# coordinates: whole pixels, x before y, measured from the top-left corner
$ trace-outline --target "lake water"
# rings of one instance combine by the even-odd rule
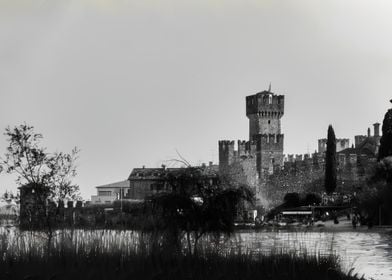
[[[265,231],[261,232],[249,231],[244,231],[236,234],[236,237],[231,242],[241,246],[243,250],[247,250],[253,252],[262,252],[267,254],[273,251],[282,251],[300,254],[305,253],[328,254],[332,252],[339,256],[342,264],[342,268],[347,272],[354,267],[354,273],[358,273],[359,276],[365,275],[365,279],[388,280],[392,280],[392,234],[385,232],[369,232],[365,231],[351,232],[304,232],[282,231]]]
[[[365,279],[386,280],[392,280],[392,236],[391,231],[381,230],[368,231],[363,229],[356,231],[338,231],[334,232],[322,231],[299,231],[277,230],[255,231],[251,230],[245,231],[239,231],[224,244],[224,248],[231,248],[240,249],[244,252],[269,254],[273,252],[286,252],[300,255],[304,254],[329,255],[331,252],[339,256],[343,270],[347,272],[352,268],[360,276],[365,275]],[[98,246],[102,252],[121,251],[126,254],[138,247],[139,234],[134,231],[102,230],[76,230],[71,239],[61,239],[62,241],[54,242],[54,247],[61,246],[61,242],[68,240],[76,247],[84,250],[90,246]],[[24,254],[29,250],[44,252],[45,247],[43,240],[36,234],[26,232],[22,233],[16,228],[8,228],[0,227],[0,236],[7,237],[8,241],[8,253]],[[11,248],[25,248],[15,250]]]

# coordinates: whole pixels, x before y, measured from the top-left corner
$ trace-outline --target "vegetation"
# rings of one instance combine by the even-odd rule
[[[8,146],[4,158],[1,158],[1,169],[8,173],[17,175],[17,183],[21,186],[30,184],[44,188],[50,199],[57,201],[67,199],[74,199],[78,198],[79,186],[72,184],[72,179],[76,174],[76,167],[75,163],[79,150],[75,147],[70,154],[59,152],[51,153],[47,153],[45,148],[41,146],[42,134],[34,132],[34,127],[26,124],[13,127],[7,127],[4,134],[7,138]]]
[[[145,203],[151,205],[153,218],[156,221],[154,229],[164,234],[167,238],[169,249],[178,250],[182,234],[185,234],[188,246],[188,254],[197,254],[197,247],[199,239],[206,233],[223,234],[230,235],[234,230],[234,221],[239,211],[240,205],[244,202],[252,202],[253,198],[253,194],[248,187],[243,185],[235,186],[204,167],[193,167],[189,166],[175,171],[167,171],[164,179],[170,190],[171,191],[155,195]]]
[[[385,115],[384,118],[382,128],[382,136],[380,140],[380,146],[379,150],[378,159],[381,160],[386,157],[391,156],[392,156],[392,109],[389,109]]]
[[[306,257],[302,258],[291,255],[258,256],[254,257],[250,255],[232,255],[222,256],[215,254],[210,254],[195,257],[172,255],[174,256],[156,255],[131,255],[126,257],[116,254],[102,255],[93,251],[85,255],[77,255],[71,252],[56,256],[49,259],[39,258],[22,259],[14,260],[8,259],[0,262],[0,278],[5,279],[78,279],[144,279],[201,279],[205,280],[212,279],[247,279],[304,280],[308,279],[333,280],[345,279],[349,280],[359,279],[358,277],[347,275],[341,272],[337,260],[332,257]]]
[[[54,234],[55,228],[60,225],[57,221],[55,202],[62,203],[66,199],[74,199],[78,198],[79,186],[72,184],[73,177],[76,176],[76,167],[75,163],[79,150],[75,148],[68,154],[60,152],[48,153],[44,147],[40,143],[43,137],[42,134],[34,132],[34,127],[26,124],[22,124],[13,128],[7,127],[4,134],[7,138],[8,146],[4,158],[0,158],[1,170],[5,170],[8,174],[17,174],[17,182],[21,187],[20,226],[25,229],[40,229],[46,234],[47,240],[47,246],[50,247]]]
[[[380,145],[378,159],[379,160],[373,171],[373,173],[366,186],[362,190],[357,199],[357,205],[359,209],[366,218],[369,225],[376,224],[392,224],[392,207],[391,203],[392,199],[392,109],[389,109],[385,115],[383,122],[382,130],[383,134],[380,141]]]
[[[338,258],[332,255],[306,255],[301,256],[279,252],[267,256],[260,253],[241,253],[240,249],[222,251],[218,247],[215,251],[210,244],[201,247],[197,256],[193,255],[175,254],[171,251],[157,251],[151,245],[151,235],[141,235],[134,232],[114,231],[109,232],[101,231],[62,231],[54,241],[50,248],[41,248],[39,244],[39,236],[27,234],[20,236],[16,236],[10,241],[11,232],[0,234],[0,252],[2,256],[0,263],[0,279],[81,279],[85,280],[94,279],[211,279],[273,279],[304,280],[308,279],[333,280],[355,280],[359,277],[344,274],[341,270]]]
[[[284,197],[284,202],[286,207],[296,207],[300,206],[300,197],[299,193],[293,192],[295,193],[287,193]]]
[[[302,193],[300,194],[295,192],[293,193],[287,193],[284,198],[284,207],[296,207],[301,206],[318,205],[320,204],[322,200],[320,195],[316,193]]]
[[[368,184],[362,189],[357,198],[357,205],[362,214],[366,219],[369,225],[378,224],[386,225],[387,224],[392,224],[392,206],[390,202],[392,201],[392,156],[384,158],[375,166],[372,177],[368,180]]]
[[[337,168],[336,163],[337,165],[336,154],[336,139],[334,131],[332,125],[329,125],[328,130],[327,146],[326,155],[325,179],[325,187],[327,194],[331,194],[336,189],[337,183]]]
[[[321,204],[322,200],[321,196],[319,194],[315,193],[307,193],[305,197],[304,205],[317,205]]]

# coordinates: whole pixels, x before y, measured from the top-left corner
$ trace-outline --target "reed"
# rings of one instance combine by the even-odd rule
[[[241,248],[222,249],[223,241],[216,240],[215,245],[210,247],[211,242],[202,242],[197,255],[187,255],[183,252],[176,252],[164,246],[162,236],[129,231],[97,230],[58,231],[49,247],[45,245],[45,235],[37,232],[19,232],[15,230],[0,230],[0,279],[95,279],[201,279],[205,280],[214,279],[287,279],[297,280],[316,279],[320,280],[339,279],[355,280],[360,278],[342,272],[338,259],[335,255],[297,254],[281,251],[277,251],[267,254],[245,250]]]

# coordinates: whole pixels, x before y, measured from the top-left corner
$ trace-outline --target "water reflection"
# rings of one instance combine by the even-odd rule
[[[361,276],[364,274],[367,279],[372,279],[388,280],[392,279],[392,237],[389,233],[383,232],[298,232],[279,231],[277,232],[240,232],[236,235],[236,239],[231,241],[233,246],[240,244],[243,250],[267,253],[276,252],[287,252],[299,254],[309,253],[324,254],[334,253],[340,256],[343,269],[347,271],[354,267],[354,272]]]

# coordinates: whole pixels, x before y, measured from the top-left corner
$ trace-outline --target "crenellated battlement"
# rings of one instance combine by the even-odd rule
[[[234,140],[220,140],[219,143],[219,161],[221,166],[227,166],[237,161],[243,160],[247,158],[255,156],[256,153],[257,143],[254,141],[237,140],[237,146],[235,145],[236,143]]]
[[[240,157],[246,156],[247,157],[252,155],[255,154],[257,145],[255,141],[251,141],[239,140],[237,142],[237,155]]]
[[[314,153],[312,154],[288,154],[284,156],[284,169],[289,170],[290,168],[302,166],[308,168],[322,168],[325,164],[325,153]],[[337,153],[337,165],[338,169],[345,169],[350,167],[363,166],[363,167],[376,162],[376,158],[365,154],[357,155],[359,154],[353,154]]]
[[[269,91],[265,91],[252,95],[246,97],[246,115],[258,114],[262,116],[269,117],[282,117],[284,113],[284,95],[276,95]]]
[[[254,95],[248,96],[246,98],[246,114],[249,120],[249,140],[253,140],[256,135],[263,134],[281,134],[281,119],[284,114],[284,96],[273,94],[270,89],[267,91],[260,92]]]
[[[219,148],[225,149],[228,149],[232,147],[234,150],[235,141],[229,140],[220,140],[219,142],[218,140]]]

